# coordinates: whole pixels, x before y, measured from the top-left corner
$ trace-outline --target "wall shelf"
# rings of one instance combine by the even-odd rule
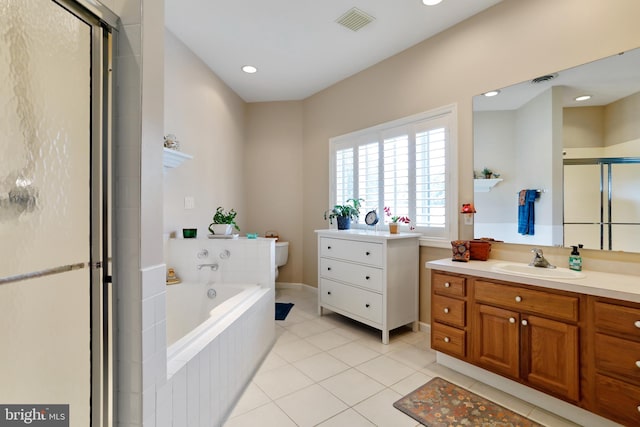
[[[167,148],[163,148],[164,151],[163,156],[163,166],[166,168],[173,168],[177,167],[181,164],[186,160],[193,158],[193,156],[174,150]]]
[[[474,192],[489,192],[496,185],[504,179],[493,178],[491,179],[474,179]]]

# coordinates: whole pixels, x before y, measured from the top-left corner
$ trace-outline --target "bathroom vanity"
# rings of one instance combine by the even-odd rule
[[[418,279],[419,241],[420,233],[404,233],[394,234],[365,230],[335,230],[317,230],[318,238],[318,312],[321,316],[325,308],[378,329],[382,331],[382,343],[389,344],[389,331],[403,325],[412,324],[414,330],[418,330]]]
[[[431,346],[437,351],[617,422],[626,425],[640,425],[640,289],[638,277],[633,276],[592,272],[560,279],[545,277],[546,271],[540,271],[541,277],[502,273],[504,264],[495,260],[458,263],[447,259],[425,263],[431,270]],[[564,268],[556,274],[562,277]]]

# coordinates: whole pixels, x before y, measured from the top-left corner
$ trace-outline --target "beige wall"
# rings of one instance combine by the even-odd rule
[[[638,120],[638,115],[640,111],[640,92],[634,94],[608,105],[605,110],[605,146],[610,146],[634,140],[640,139],[640,120]]]
[[[262,233],[273,228],[292,244],[290,263],[282,271],[279,281],[298,282],[317,286],[317,254],[315,230],[328,227],[321,215],[329,204],[328,173],[328,140],[332,137],[452,103],[458,106],[459,203],[473,200],[472,96],[487,90],[512,84],[554,71],[567,68],[636,47],[640,44],[640,28],[634,20],[640,13],[640,2],[629,0],[606,2],[595,0],[506,0],[494,7],[446,31],[300,102],[247,104],[244,128],[240,125],[239,100],[213,75],[207,78],[211,98],[220,95],[234,106],[222,114],[213,106],[207,108],[207,118],[184,128],[172,124],[183,109],[194,108],[191,95],[175,105],[172,90],[184,90],[190,86],[191,74],[172,76],[177,62],[168,43],[166,56],[167,90],[165,133],[175,132],[188,153],[190,141],[205,145],[234,144],[233,154],[244,158],[242,175],[236,180],[233,171],[211,177],[209,169],[202,179],[184,177],[188,170],[169,172],[165,180],[165,222],[165,232],[183,227],[183,223],[198,222],[199,227],[208,224],[211,212],[218,204],[238,207],[242,231]],[[428,281],[422,271],[425,260],[447,257],[448,251],[421,248],[421,321],[428,321],[427,301]],[[212,202],[193,218],[182,207],[186,188],[196,196],[199,189]],[[219,126],[231,128],[234,143],[208,134],[219,132]],[[213,169],[208,150],[204,155],[197,153],[192,165],[203,162]],[[473,227],[460,225],[460,238],[473,237]],[[208,202],[197,197],[196,210]],[[188,67],[201,68],[193,57]],[[215,120],[216,126],[205,126],[206,119]],[[605,269],[610,262],[594,263]],[[237,201],[239,193],[244,193],[244,202]],[[522,251],[521,257],[528,260],[529,252]],[[596,261],[601,254],[589,253]],[[219,191],[228,191],[225,199]]]
[[[494,7],[450,29],[329,88],[305,100],[304,133],[304,186],[303,229],[304,247],[303,282],[315,286],[317,281],[315,228],[327,227],[320,214],[328,205],[328,141],[331,137],[451,103],[458,104],[459,188],[459,202],[473,200],[472,173],[473,163],[471,102],[472,96],[497,87],[503,87],[550,72],[567,68],[636,47],[640,44],[640,27],[634,22],[640,11],[640,1],[626,0],[605,3],[597,0],[536,0],[530,1],[506,0]],[[471,238],[471,230],[462,226],[461,237]]]
[[[257,232],[262,236],[267,231],[275,231],[282,241],[289,241],[289,258],[287,264],[279,269],[278,282],[289,282],[300,283],[302,276],[302,218],[300,214],[303,205],[302,188],[303,171],[302,166],[302,102],[287,102],[259,103],[248,104],[247,113],[246,143],[244,156],[248,183],[246,187],[248,232]]]
[[[176,232],[181,237],[182,228],[198,227],[198,237],[205,237],[214,212],[219,205],[227,209],[234,208],[238,213],[237,221],[242,231],[247,232],[248,219],[245,204],[245,169],[244,164],[245,146],[245,102],[232,91],[191,51],[169,31],[165,29],[164,89],[165,93],[164,134],[175,134],[181,145],[180,151],[194,156],[178,167],[164,172],[164,233]],[[184,209],[184,198],[188,196],[194,198],[195,209]]]

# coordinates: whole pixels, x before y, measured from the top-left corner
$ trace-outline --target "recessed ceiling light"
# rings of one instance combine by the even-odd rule
[[[246,65],[242,67],[242,71],[243,71],[246,73],[252,74],[257,72],[257,68],[253,66],[249,65]]]
[[[442,0],[422,0],[423,4],[429,6],[431,6],[436,5],[442,2]]]
[[[490,91],[482,94],[486,97],[492,97],[498,95],[500,92],[500,90],[492,90],[494,91]]]
[[[583,95],[575,98],[575,101],[581,102],[579,101],[585,101],[591,99],[591,95]]]

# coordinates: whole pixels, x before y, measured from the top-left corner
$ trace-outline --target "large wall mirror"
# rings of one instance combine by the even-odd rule
[[[476,210],[474,232],[476,238],[488,237],[512,243],[548,246],[567,246],[583,244],[585,248],[634,252],[640,252],[640,48],[501,89],[494,96],[479,95],[473,98],[474,154],[474,200]]]

